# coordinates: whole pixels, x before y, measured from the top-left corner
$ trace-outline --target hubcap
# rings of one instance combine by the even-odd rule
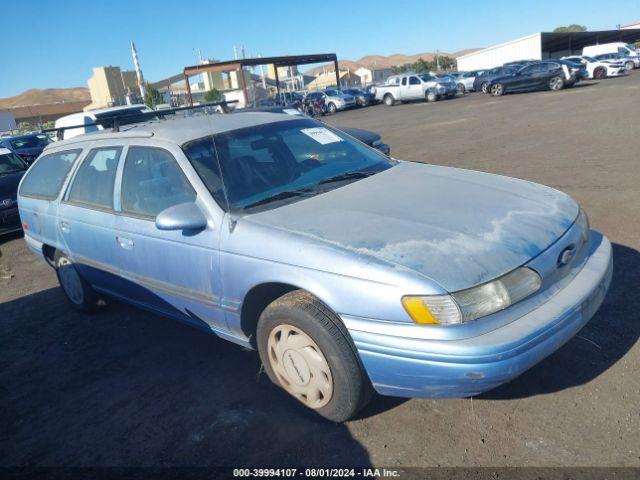
[[[59,259],[57,268],[59,273],[61,285],[67,295],[72,302],[79,305],[83,303],[84,298],[82,284],[79,276],[69,259],[63,257]]]
[[[333,389],[333,382],[330,368],[323,353],[314,341],[303,331],[293,326],[286,324],[282,324],[275,327],[270,333],[267,344],[269,363],[282,387],[288,392],[310,408],[317,409],[322,408],[331,400]]]
[[[551,81],[551,87],[553,90],[557,90],[559,88],[560,84],[560,80],[557,78],[553,78]]]
[[[488,84],[484,83],[481,88],[483,93],[487,93],[487,85]]]

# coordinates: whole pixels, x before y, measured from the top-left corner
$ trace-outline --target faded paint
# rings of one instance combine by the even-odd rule
[[[410,269],[437,282],[448,291],[457,291],[498,277],[525,263],[546,249],[568,229],[578,215],[578,206],[570,197],[553,189],[529,182],[496,175],[408,162],[402,162],[394,168],[335,190],[287,206],[246,217],[249,221],[282,229],[386,262]]]

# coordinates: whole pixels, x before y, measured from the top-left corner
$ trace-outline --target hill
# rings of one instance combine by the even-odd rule
[[[89,103],[91,101],[88,89],[83,87],[75,87],[73,88],[31,89],[25,91],[15,97],[0,98],[0,109],[50,104],[76,102],[85,102]]]
[[[424,52],[412,55],[398,54],[394,54],[389,56],[375,55],[367,55],[355,61],[351,60],[339,60],[339,67],[342,69],[350,69],[355,70],[361,67],[374,68],[390,68],[397,65],[403,65],[407,63],[414,63],[420,58],[430,62],[436,56],[436,52]],[[454,58],[479,50],[480,49],[468,49],[452,53],[442,52],[437,53],[441,56],[448,56]],[[312,68],[305,73],[311,75],[316,75],[322,72],[326,68],[332,68],[333,64],[328,64]]]

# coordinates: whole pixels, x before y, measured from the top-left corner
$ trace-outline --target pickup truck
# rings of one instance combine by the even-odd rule
[[[376,100],[384,102],[386,106],[393,106],[395,103],[400,102],[424,99],[430,102],[445,98],[453,98],[456,94],[456,83],[449,77],[443,78],[439,78],[429,73],[423,73],[419,74],[411,74],[395,75],[388,78],[385,85],[376,87],[375,92],[375,96]]]

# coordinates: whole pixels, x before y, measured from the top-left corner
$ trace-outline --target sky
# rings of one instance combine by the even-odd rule
[[[197,63],[197,48],[206,57],[227,60],[233,58],[233,45],[244,45],[246,57],[311,53],[337,53],[339,59],[355,60],[367,54],[390,55],[396,53],[410,54],[433,51],[453,52],[469,48],[484,47],[540,31],[549,31],[558,26],[574,23],[585,25],[590,30],[604,30],[640,19],[640,0],[524,0],[443,1],[413,0],[296,0],[201,0],[197,1],[133,0],[0,0],[2,15],[3,45],[0,63],[0,97],[9,97],[31,88],[57,88],[85,86],[94,66],[114,65],[126,70],[133,69],[129,42],[135,41],[145,79],[155,81],[181,72],[184,66]]]

